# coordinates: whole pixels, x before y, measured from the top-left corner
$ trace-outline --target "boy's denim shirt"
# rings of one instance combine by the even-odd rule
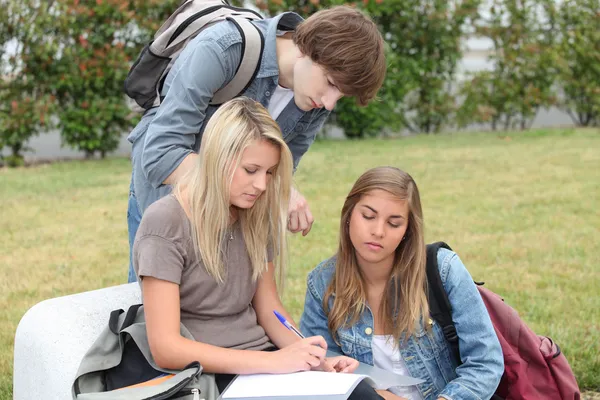
[[[189,153],[198,152],[206,123],[218,107],[208,105],[213,94],[232,79],[241,60],[242,40],[240,33],[232,22],[225,21],[208,28],[189,42],[173,65],[165,80],[163,91],[164,99],[160,106],[147,111],[138,124],[127,137],[132,144],[133,188],[141,213],[151,204],[171,191],[170,186],[162,183]],[[243,95],[258,101],[266,107],[278,84],[279,74],[276,51],[276,37],[281,34],[277,26],[285,17],[286,27],[302,19],[295,13],[285,13],[273,18],[253,22],[264,36],[264,49],[258,73]],[[305,112],[298,108],[292,99],[277,118],[284,139],[292,152],[295,171],[301,158],[312,143],[330,113],[324,108]]]
[[[399,350],[411,375],[425,381],[417,387],[425,400],[434,400],[438,398],[453,400],[489,399],[494,393],[504,371],[502,351],[489,316],[473,280],[460,259],[455,253],[446,249],[440,249],[438,253],[438,262],[441,278],[453,310],[453,321],[457,329],[462,365],[457,366],[450,347],[439,325],[434,320],[431,330],[427,331],[421,326]],[[328,322],[323,307],[323,297],[332,277],[335,267],[336,257],[332,257],[318,265],[308,276],[305,304],[300,324],[301,330],[305,336],[322,335],[328,343],[328,349],[354,358],[362,362],[373,365],[372,343],[373,327],[373,318],[371,310],[367,307],[356,324],[338,330],[340,347],[334,340],[328,329]],[[333,300],[329,299],[329,307],[333,305]]]

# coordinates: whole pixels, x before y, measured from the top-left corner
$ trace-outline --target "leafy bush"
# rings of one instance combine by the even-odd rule
[[[465,100],[459,112],[459,126],[464,126],[472,122],[491,122],[492,131],[501,128],[506,130],[517,127],[524,129],[530,126],[539,109],[555,104],[557,100],[554,85],[556,74],[554,45],[555,27],[553,7],[553,0],[494,0],[489,11],[489,18],[480,18],[476,23],[476,34],[489,39],[494,44],[489,59],[494,65],[493,71],[481,71],[474,74],[471,80],[462,85],[460,93]]]
[[[560,5],[558,15],[560,30],[560,39],[558,45],[558,82],[563,91],[564,97],[561,102],[561,107],[567,111],[575,123],[580,126],[600,125],[600,5],[600,0],[567,0]]]
[[[23,165],[23,153],[27,148],[27,142],[49,124],[48,114],[52,112],[54,105],[54,97],[50,94],[47,71],[57,47],[49,37],[52,7],[50,3],[27,0],[7,0],[4,4],[0,4],[0,150],[7,146],[11,153],[3,160],[8,166]]]

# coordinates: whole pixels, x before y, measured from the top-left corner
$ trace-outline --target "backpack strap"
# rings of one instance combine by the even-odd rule
[[[285,12],[281,17],[278,23],[277,28],[278,30],[287,31],[295,31],[297,27],[304,19],[297,14],[293,12]]]
[[[124,320],[121,326],[120,330],[126,329],[127,328],[133,324],[136,318],[138,310],[144,304],[137,304],[130,306],[128,310]]]
[[[125,311],[122,309],[113,310],[110,314],[108,325],[109,329],[113,334],[117,335],[124,329],[130,326],[134,321],[137,315],[137,311],[143,304],[137,304],[129,307],[129,308],[121,326],[119,326],[119,316]]]
[[[264,47],[264,38],[259,29],[246,18],[227,17],[226,19],[234,24],[240,33],[242,40],[242,52],[241,61],[232,80],[226,85],[215,93],[210,103],[212,105],[219,105],[242,94],[250,85],[259,71]]]
[[[118,335],[119,333],[119,328],[118,324],[119,316],[125,311],[122,309],[116,309],[118,310],[113,310],[110,314],[109,321],[108,325],[110,330],[113,334]]]
[[[449,245],[443,242],[438,242],[426,245],[426,268],[428,284],[428,298],[431,317],[441,326],[445,337],[450,345],[455,358],[460,366],[461,362],[457,332],[452,319],[452,309],[440,276],[437,259],[437,255],[440,248],[452,250]]]

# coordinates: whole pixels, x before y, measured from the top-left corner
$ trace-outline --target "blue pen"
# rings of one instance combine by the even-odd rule
[[[299,337],[303,339],[305,338],[303,334],[287,321],[285,317],[278,312],[277,311],[273,311],[273,312],[280,322],[287,328],[293,332]]]

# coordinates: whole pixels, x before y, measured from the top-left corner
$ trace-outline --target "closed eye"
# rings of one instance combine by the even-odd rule
[[[247,173],[251,175],[257,172],[257,169],[252,170],[247,168],[244,168]]]
[[[376,217],[373,216],[370,216],[363,214],[362,213],[363,218],[367,220],[372,220]]]

